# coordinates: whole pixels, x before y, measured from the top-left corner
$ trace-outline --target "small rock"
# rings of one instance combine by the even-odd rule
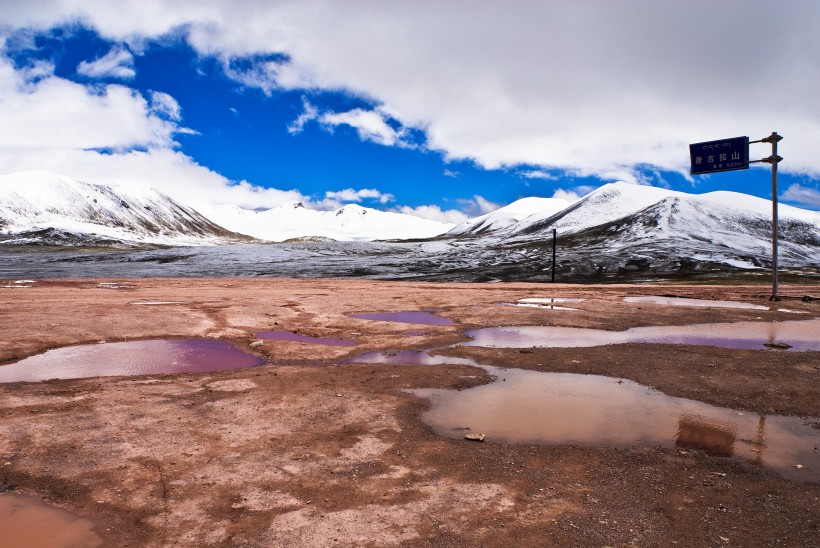
[[[805,467],[804,466],[800,464],[799,464],[795,465],[796,470],[797,469],[801,469]]]
[[[787,349],[792,348],[792,346],[786,343],[765,343],[764,346],[775,349]]]
[[[262,341],[258,340],[250,343],[250,347],[254,348],[262,346],[265,343]]]
[[[820,297],[816,297],[811,295],[804,295],[802,299],[803,302],[814,302],[812,301],[820,300]]]
[[[484,441],[486,436],[482,433],[478,434],[474,434],[472,433],[464,436],[464,439],[470,441],[482,442]]]

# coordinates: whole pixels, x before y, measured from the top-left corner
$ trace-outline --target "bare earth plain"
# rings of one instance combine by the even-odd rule
[[[635,285],[457,284],[308,279],[187,279],[43,280],[27,288],[0,288],[0,365],[66,345],[158,338],[220,338],[267,359],[270,365],[226,372],[77,379],[0,385],[0,491],[30,495],[91,521],[105,545],[116,546],[661,546],[820,546],[820,481],[790,478],[751,462],[692,449],[644,446],[621,448],[499,443],[490,437],[481,443],[438,435],[420,419],[429,402],[405,390],[413,388],[465,389],[491,381],[485,370],[465,365],[427,366],[343,363],[345,359],[369,351],[426,350],[501,367],[601,375],[635,381],[666,393],[748,413],[794,415],[817,422],[820,417],[820,352],[726,349],[702,346],[647,344],[555,349],[490,349],[459,346],[467,329],[515,325],[550,325],[619,330],[635,327],[723,322],[800,320],[820,317],[820,302],[802,302],[799,297],[820,294],[820,286],[783,287],[783,306],[804,315],[768,310],[670,307],[623,303],[623,297],[661,294],[767,304],[768,288],[762,285]],[[350,318],[349,313],[426,309],[453,320],[453,325],[421,326]],[[255,331],[289,330],[303,335],[357,339],[356,347],[339,347],[270,340],[252,347]],[[577,312],[499,305],[529,297],[581,297]],[[138,301],[176,304],[137,306]]]

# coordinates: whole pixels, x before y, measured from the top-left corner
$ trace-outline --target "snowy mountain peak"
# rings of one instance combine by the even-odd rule
[[[567,200],[555,198],[526,197],[491,212],[469,220],[456,226],[447,233],[448,236],[471,235],[477,235],[503,229],[512,226],[516,223],[534,215],[550,216],[568,207],[572,203]]]
[[[12,235],[50,232],[77,235],[77,241],[136,242],[156,244],[203,244],[237,240],[243,237],[226,230],[210,221],[195,211],[150,188],[137,185],[104,185],[87,183],[73,178],[44,171],[29,171],[0,176],[0,229],[7,239]]]

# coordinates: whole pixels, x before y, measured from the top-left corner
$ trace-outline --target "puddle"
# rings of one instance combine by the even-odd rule
[[[180,339],[176,340],[150,340],[71,346],[47,351],[12,364],[0,366],[0,382],[39,381],[57,378],[66,379],[106,376],[130,376],[175,373],[195,373],[243,368],[263,365],[265,361],[253,355],[243,352],[226,342],[209,339]]]
[[[507,348],[558,347],[590,347],[611,344],[640,343],[679,344],[711,346],[740,349],[765,349],[767,345],[787,344],[790,351],[820,351],[820,319],[798,321],[768,322],[747,322],[666,326],[639,327],[623,331],[610,331],[580,328],[543,326],[497,327],[474,330],[465,333],[474,340],[460,344],[468,346]]]
[[[576,308],[555,305],[536,303],[527,303],[519,302],[517,303],[500,303],[506,306],[511,306],[529,308],[547,309],[551,310],[574,311],[580,310]]]
[[[365,353],[343,361],[347,363],[378,364],[403,365],[441,365],[445,364],[458,365],[466,365],[482,367],[472,360],[464,358],[430,355],[427,351],[407,350],[402,351],[386,352],[378,352],[380,351]]]
[[[742,302],[714,300],[708,300],[688,298],[653,296],[643,296],[641,297],[627,297],[623,300],[628,303],[647,304],[651,304],[667,306],[696,307],[725,308],[749,309],[758,310],[769,310],[769,306],[758,305]]]
[[[634,382],[599,376],[562,373],[547,373],[483,366],[486,370],[499,378],[493,383],[461,391],[438,389],[419,389],[409,391],[431,400],[431,408],[423,416],[423,421],[446,437],[461,438],[467,433],[485,433],[488,441],[621,447],[644,446],[702,450],[714,456],[734,457],[769,467],[789,477],[820,482],[820,457],[814,450],[820,443],[820,432],[798,417],[762,416],[717,407],[692,400],[672,397]]]
[[[404,312],[389,312],[367,313],[357,313],[349,314],[349,317],[360,319],[376,321],[385,321],[403,323],[429,325],[449,325],[453,323],[451,319],[437,316],[429,312],[415,311],[406,311]]]
[[[81,548],[102,546],[103,541],[93,530],[94,523],[87,519],[81,519],[66,511],[46,504],[37,498],[19,494],[4,493],[0,495],[0,531],[2,531],[2,545],[23,548]]]
[[[147,305],[151,306],[156,305],[165,305],[184,304],[188,304],[183,301],[135,301],[128,304],[137,305]]]
[[[549,305],[557,303],[580,303],[585,301],[587,299],[581,298],[522,298],[517,301],[518,303],[531,304],[543,304]]]
[[[419,330],[410,330],[403,332],[403,335],[410,336],[425,336],[427,333],[425,331]]]
[[[356,340],[325,337],[316,337],[301,335],[294,333],[283,331],[263,331],[255,333],[255,337],[264,339],[304,343],[321,345],[338,346],[353,346],[357,344]]]
[[[3,281],[0,288],[7,288],[11,289],[18,288],[31,288],[36,282],[36,280],[14,280],[12,281]]]

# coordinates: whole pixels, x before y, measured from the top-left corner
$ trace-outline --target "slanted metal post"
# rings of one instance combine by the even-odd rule
[[[778,201],[777,178],[777,167],[779,162],[784,159],[777,154],[777,143],[784,138],[774,131],[770,136],[761,140],[763,142],[769,142],[772,146],[772,153],[770,157],[763,159],[763,162],[770,163],[772,167],[772,294],[769,301],[779,301],[781,300],[778,294]]]

